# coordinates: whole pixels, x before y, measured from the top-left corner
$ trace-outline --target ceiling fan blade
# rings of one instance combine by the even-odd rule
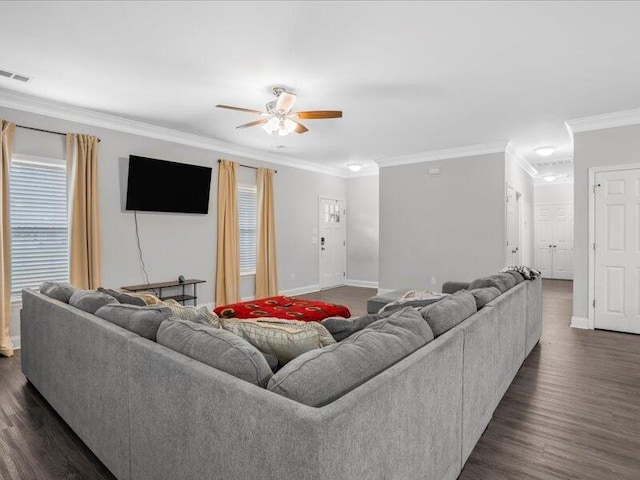
[[[300,123],[296,122],[295,121],[296,125],[295,132],[299,134],[301,134],[307,132],[308,130],[305,126]]]
[[[342,118],[342,111],[305,111],[301,112],[296,112],[297,117],[301,119],[321,119],[338,118]]]
[[[236,129],[239,129],[246,128],[263,124],[268,122],[270,118],[264,118],[257,120],[244,124],[237,126]]]
[[[283,91],[278,97],[275,109],[279,110],[285,113],[287,113],[292,109],[297,97],[296,95],[285,91]]]
[[[217,108],[220,108],[233,110],[245,112],[250,113],[260,114],[267,113],[262,111],[257,110],[231,106],[223,105],[216,105]]]

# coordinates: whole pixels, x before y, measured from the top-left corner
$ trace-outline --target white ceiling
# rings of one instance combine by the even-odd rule
[[[35,77],[29,84],[0,78],[2,88],[211,137],[255,149],[274,152],[273,140],[259,127],[235,131],[234,126],[253,120],[252,115],[212,108],[218,103],[261,109],[272,97],[270,86],[285,85],[298,94],[297,109],[343,109],[343,119],[305,121],[311,132],[282,138],[282,154],[332,166],[490,142],[509,141],[519,154],[533,162],[539,160],[532,150],[540,145],[558,145],[557,158],[571,157],[572,147],[564,120],[640,107],[640,67],[637,50],[640,40],[640,3],[606,2],[214,2],[0,2],[3,40],[0,44],[0,68]]]

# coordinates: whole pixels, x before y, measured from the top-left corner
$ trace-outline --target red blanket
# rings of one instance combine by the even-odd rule
[[[230,318],[249,319],[263,317],[273,317],[282,319],[308,321],[320,321],[326,318],[336,316],[348,318],[351,316],[350,312],[345,306],[303,299],[296,299],[283,296],[278,296],[217,307],[214,311],[219,317]]]

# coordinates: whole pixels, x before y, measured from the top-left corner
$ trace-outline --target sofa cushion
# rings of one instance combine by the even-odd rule
[[[470,292],[474,297],[478,311],[495,298],[501,295],[503,293],[495,287],[487,287],[471,290]]]
[[[171,313],[171,317],[211,326],[217,328],[221,327],[220,322],[218,317],[209,307],[205,306],[195,307],[197,306],[185,306],[177,303],[169,302],[162,302],[158,304],[151,307],[151,308],[168,309]]]
[[[121,292],[111,289],[107,289],[100,287],[97,291],[110,295],[118,300],[121,304],[125,304],[141,306],[146,306],[146,302],[141,298],[127,293]]]
[[[507,273],[499,273],[474,280],[469,286],[468,290],[472,290],[480,288],[495,287],[499,289],[503,293],[514,286],[516,283],[515,278]]]
[[[275,318],[263,318],[261,319],[220,319],[223,328],[243,338],[262,352],[275,355],[278,359],[280,367],[294,358],[308,351],[337,343],[324,326],[317,322],[292,321]]]
[[[469,288],[470,282],[452,281],[446,281],[442,286],[442,293],[452,294],[460,290],[468,290]]]
[[[437,337],[454,327],[472,315],[477,312],[476,302],[473,295],[467,291],[461,290],[433,304],[419,310],[420,313],[432,329],[434,335]]]
[[[270,380],[267,388],[273,392],[309,406],[320,407],[333,401],[364,383],[368,380],[396,363],[433,339],[433,333],[415,309],[407,308],[377,321],[341,342],[322,349],[310,351],[298,357],[279,370]]]
[[[510,270],[511,271],[503,272],[511,275],[515,278],[516,282],[516,285],[524,281],[525,279],[523,275],[519,272],[518,271]]]
[[[347,319],[340,317],[330,317],[322,321],[321,324],[326,328],[336,341],[341,341],[358,331],[359,331],[379,320],[388,316],[389,315],[377,314],[367,314],[358,317]]]
[[[44,282],[40,288],[40,293],[52,298],[68,304],[73,294],[77,289],[68,283],[52,282]]]
[[[262,353],[246,341],[238,336],[221,329],[182,320],[169,319],[162,323],[157,333],[157,343],[203,363],[217,369],[241,379],[262,387],[266,386],[273,373]]]
[[[93,290],[85,290],[77,289],[72,295],[69,301],[69,304],[86,312],[93,314],[95,314],[98,309],[108,304],[115,304],[119,303],[117,299],[107,294]]]
[[[156,341],[157,332],[162,322],[170,317],[170,313],[169,309],[157,309],[127,304],[108,304],[98,309],[95,313],[95,315],[134,333],[150,340]]]

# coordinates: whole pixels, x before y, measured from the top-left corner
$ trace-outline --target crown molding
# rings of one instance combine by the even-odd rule
[[[568,120],[565,123],[570,132],[574,133],[590,131],[631,125],[640,124],[640,109],[628,110]]]
[[[492,142],[490,143],[478,144],[474,145],[437,150],[406,155],[383,158],[375,160],[379,167],[389,167],[427,162],[480,155],[498,153],[504,153],[508,142]]]
[[[525,158],[519,155],[511,143],[507,143],[505,150],[505,153],[515,161],[530,177],[535,178],[538,173],[537,169]]]
[[[294,168],[346,178],[348,174],[342,169],[323,165],[297,158],[258,150],[204,136],[129,119],[88,109],[4,89],[0,89],[0,106],[54,118],[146,137],[194,147],[212,151],[222,154],[242,157]]]

